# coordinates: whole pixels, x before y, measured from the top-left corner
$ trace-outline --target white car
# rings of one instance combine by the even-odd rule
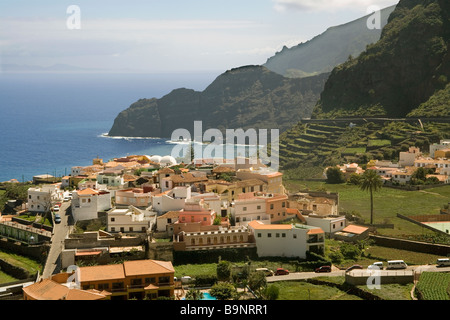
[[[59,211],[60,209],[61,208],[57,205],[56,204],[53,208],[53,211]]]

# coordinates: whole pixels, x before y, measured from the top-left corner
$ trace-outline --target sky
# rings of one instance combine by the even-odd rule
[[[242,66],[263,64],[284,46],[290,47],[309,40],[325,31],[330,27],[349,22],[368,14],[371,6],[382,8],[396,4],[400,0],[229,0],[225,1],[211,0],[69,0],[1,0],[0,5],[0,73],[12,65],[25,69],[33,67],[48,67],[56,65],[70,65],[77,71],[149,73],[177,73],[223,71]]]

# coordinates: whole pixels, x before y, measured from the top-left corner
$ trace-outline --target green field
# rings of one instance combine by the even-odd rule
[[[417,289],[421,294],[424,300],[450,300],[450,274],[448,273],[428,272],[424,272],[420,277],[417,285]]]
[[[323,285],[317,285],[305,282],[306,281],[283,281],[274,283],[280,290],[280,294],[277,300],[362,300],[361,298],[347,293],[336,288]]]
[[[422,191],[407,191],[390,188],[383,188],[378,192],[374,193],[374,224],[387,223],[394,224],[394,229],[386,229],[378,228],[378,233],[389,236],[408,234],[426,234],[431,232],[424,228],[396,217],[397,213],[407,216],[422,215],[434,215],[439,214],[442,206],[448,203],[450,196],[450,186],[445,186]],[[339,208],[340,212],[357,212],[366,222],[370,222],[370,196],[368,192],[360,190],[358,186],[347,184],[328,184],[324,182],[312,181],[285,180],[284,185],[289,192],[297,192],[301,190],[338,192],[340,203]]]

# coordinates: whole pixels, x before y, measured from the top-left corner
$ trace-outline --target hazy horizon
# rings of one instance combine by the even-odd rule
[[[18,2],[6,1],[0,4],[0,64],[2,72],[109,72],[150,73],[219,72],[246,65],[262,65],[284,46],[291,47],[309,40],[325,31],[330,27],[346,23],[365,16],[369,7],[373,5],[383,8],[398,3],[398,0],[285,0],[211,1],[199,0],[183,1],[179,0],[159,1],[136,0],[125,3],[116,0],[108,1],[101,0],[95,1],[80,0],[75,2],[43,0],[39,2],[26,0]],[[67,24],[77,21],[79,29],[70,29]],[[76,5],[80,12],[68,10],[71,5]]]

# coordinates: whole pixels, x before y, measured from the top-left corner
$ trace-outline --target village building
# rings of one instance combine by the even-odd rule
[[[133,206],[129,206],[127,209],[114,208],[107,212],[107,231],[111,233],[121,232],[122,233],[144,233],[148,230],[152,230],[154,225],[156,224],[156,212],[149,211],[145,210],[141,210]]]
[[[298,224],[274,224],[268,225],[255,220],[248,224],[249,230],[255,240],[257,249],[257,253],[259,257],[288,257],[306,259],[306,252],[324,253],[325,237],[324,231],[320,228]]]
[[[111,193],[107,191],[103,191],[91,189],[85,189],[81,190],[73,191],[72,196],[72,204],[71,202],[72,215],[75,221],[85,220],[89,220],[98,218],[98,212],[105,211],[111,209]]]

